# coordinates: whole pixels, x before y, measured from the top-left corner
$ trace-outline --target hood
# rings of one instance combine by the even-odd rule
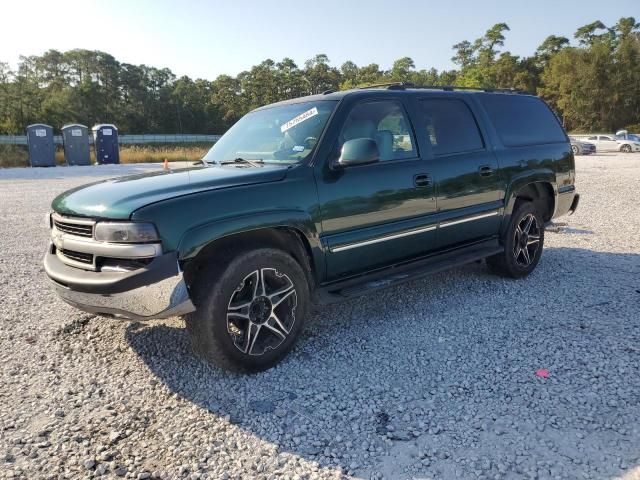
[[[211,190],[259,183],[279,181],[284,178],[290,165],[281,165],[268,164],[258,167],[214,166],[155,172],[110,179],[79,187],[65,192],[54,199],[52,203],[53,210],[64,215],[114,219],[127,219],[136,210],[144,206],[164,200],[180,196]]]

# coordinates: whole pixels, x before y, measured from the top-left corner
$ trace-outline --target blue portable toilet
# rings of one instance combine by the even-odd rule
[[[92,129],[97,164],[119,164],[118,128],[112,124],[100,124],[94,126]]]
[[[53,135],[53,127],[43,124],[33,124],[26,127],[27,140],[29,155],[29,162],[32,167],[50,167],[56,165],[55,158],[55,147]]]
[[[65,159],[68,165],[91,165],[90,154],[90,149],[88,131],[86,126],[79,124],[69,124],[62,127],[61,131],[64,149]]]

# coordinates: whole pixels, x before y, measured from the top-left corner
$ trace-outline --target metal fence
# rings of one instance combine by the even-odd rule
[[[131,135],[121,135],[119,137],[119,144],[136,144],[165,143],[169,144],[174,143],[215,143],[222,135],[174,134],[153,134]],[[27,139],[26,135],[0,135],[0,144],[27,145]],[[62,135],[54,135],[54,143],[57,145],[62,145]],[[89,141],[93,144],[93,137],[89,134]]]

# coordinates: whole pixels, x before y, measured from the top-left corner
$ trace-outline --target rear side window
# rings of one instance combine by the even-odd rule
[[[483,141],[472,113],[463,101],[456,99],[431,99],[420,101],[421,111],[424,116],[427,130],[426,134],[431,144],[433,154],[436,156],[468,152],[484,148]]]
[[[566,137],[555,115],[543,101],[536,97],[512,94],[485,94],[479,96],[481,102],[495,127],[502,142],[505,146],[519,146],[566,142]]]

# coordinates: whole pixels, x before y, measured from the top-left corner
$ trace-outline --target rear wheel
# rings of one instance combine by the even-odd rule
[[[530,202],[522,202],[517,205],[512,215],[511,220],[503,237],[504,252],[494,256],[487,258],[487,264],[491,271],[500,275],[513,278],[521,278],[527,276],[536,268],[542,253],[544,241],[544,222],[534,203]]]
[[[571,148],[574,155],[578,155],[580,154],[580,150],[578,146],[576,145],[572,145]]]
[[[260,249],[241,254],[226,265],[207,270],[198,278],[195,290],[196,311],[186,317],[187,329],[190,335],[193,348],[197,355],[226,369],[245,372],[266,370],[276,364],[289,352],[303,327],[309,304],[308,283],[301,267],[291,256],[279,250],[271,249]]]

